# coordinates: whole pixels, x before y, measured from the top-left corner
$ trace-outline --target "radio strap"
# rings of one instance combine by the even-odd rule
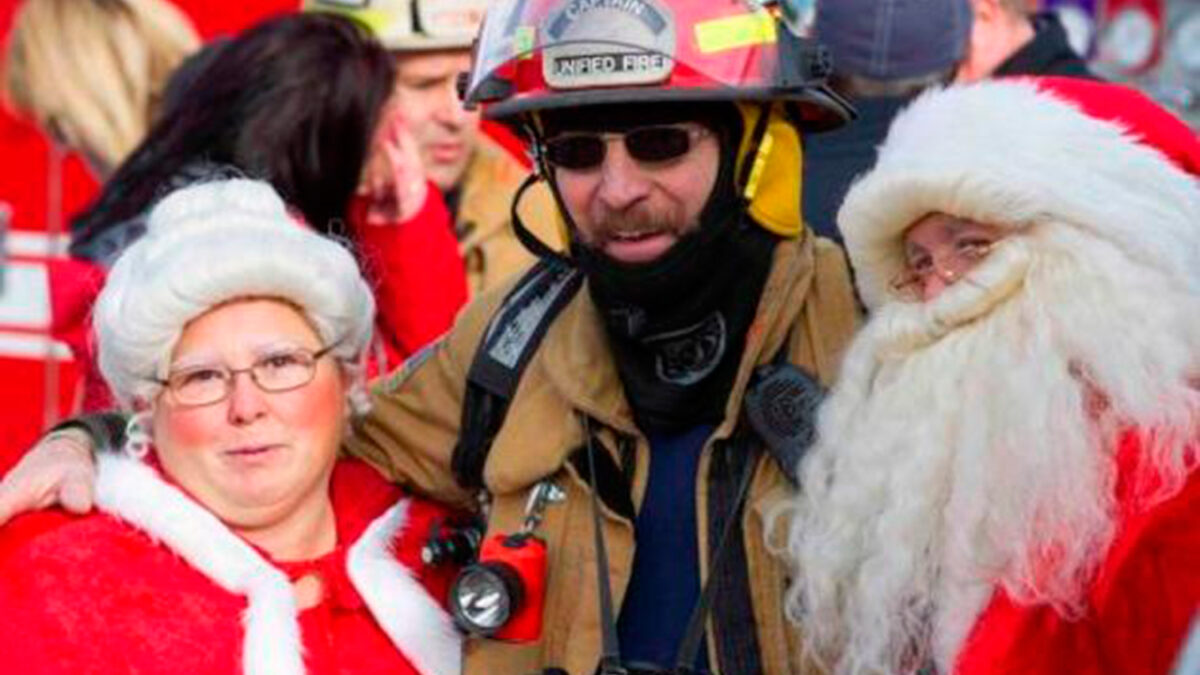
[[[745,462],[733,507],[733,511],[725,522],[709,572],[696,605],[689,619],[688,625],[676,655],[675,672],[681,674],[693,672],[702,644],[705,625],[712,603],[717,579],[730,544],[729,540],[735,522],[738,522],[758,461],[750,460]],[[733,442],[741,444],[743,450],[750,451],[750,446],[746,432],[740,431]],[[738,425],[740,430],[745,425]]]
[[[608,559],[600,512],[599,492],[596,480],[595,452],[590,418],[581,412],[580,419],[583,427],[587,449],[594,532],[601,627],[601,656],[599,666],[597,671],[598,675],[626,675],[627,671],[621,663],[619,640],[613,606]]]
[[[617,625],[612,597],[608,559],[600,514],[592,423],[588,415],[580,414],[585,436],[589,468],[597,568],[602,649],[597,675],[627,675],[629,671],[621,660]],[[714,591],[734,523],[738,520],[757,466],[757,460],[746,461],[740,479],[732,513],[724,524],[707,578],[689,620],[688,625],[676,655],[676,662],[671,672],[681,675],[694,673],[694,665],[702,645],[705,623],[712,605]],[[746,452],[750,451],[750,432],[743,430],[746,425],[740,423],[731,442],[739,444]]]

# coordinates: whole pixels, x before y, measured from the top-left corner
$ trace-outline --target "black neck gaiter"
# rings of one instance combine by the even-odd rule
[[[681,431],[696,425],[720,422],[742,356],[746,332],[753,320],[778,239],[751,221],[735,188],[736,143],[740,137],[740,117],[732,107],[714,108],[707,117],[722,141],[721,165],[709,200],[700,213],[698,226],[658,259],[642,265],[617,262],[594,249],[575,243],[571,253],[587,277],[590,293],[602,317],[622,383],[639,428],[648,433]]]
[[[616,365],[639,428],[648,433],[680,431],[699,424],[715,424],[721,421],[745,345],[745,334],[753,321],[770,266],[776,238],[736,211],[727,214],[726,222],[706,224],[702,230],[679,241],[662,259],[649,265],[634,266],[618,263],[582,246],[576,247],[575,256],[588,278],[590,292],[607,330]]]

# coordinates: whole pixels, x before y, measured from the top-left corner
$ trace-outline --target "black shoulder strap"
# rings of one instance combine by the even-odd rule
[[[553,320],[574,296],[582,284],[582,273],[561,259],[543,258],[534,265],[508,294],[490,322],[468,372],[458,441],[452,456],[452,469],[458,482],[468,488],[482,488],[483,470],[495,436],[502,424],[522,374]]]
[[[94,448],[94,452],[116,452],[123,447],[125,440],[125,432],[129,419],[122,413],[113,411],[84,414],[64,420],[47,430],[46,435],[58,431],[72,428],[81,430],[91,438]]]

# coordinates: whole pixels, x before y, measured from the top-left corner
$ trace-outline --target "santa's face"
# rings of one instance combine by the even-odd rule
[[[935,212],[922,217],[906,230],[903,237],[905,268],[892,282],[893,288],[905,299],[927,302],[937,297],[950,285],[966,276],[989,254],[996,243],[1006,236],[1007,231],[996,226]]]

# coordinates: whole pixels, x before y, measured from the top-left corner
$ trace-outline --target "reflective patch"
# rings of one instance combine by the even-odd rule
[[[531,58],[533,50],[536,44],[536,28],[532,26],[521,26],[515,31],[513,41],[513,47],[514,55],[523,58]]]
[[[19,261],[8,261],[6,267],[0,275],[3,285],[0,289],[0,325],[30,330],[45,331],[50,330],[52,319],[51,285],[49,271],[44,263]]]
[[[747,201],[752,201],[756,195],[759,184],[767,165],[767,161],[773,148],[775,137],[769,133],[763,137],[755,156],[750,175],[743,191],[743,195]]]
[[[395,370],[391,373],[378,379],[372,387],[373,394],[391,394],[398,390],[403,384],[416,370],[427,362],[441,347],[445,342],[445,335],[430,343],[411,355]]]
[[[343,14],[361,23],[375,36],[384,35],[389,29],[394,20],[386,11],[355,7],[358,3],[328,2],[330,6],[324,10],[336,14]]]
[[[369,0],[318,0],[312,4],[318,7],[325,5],[344,8],[357,9],[365,8],[370,4]]]
[[[508,313],[513,315],[501,324],[502,328],[492,325],[485,340],[490,358],[512,371],[541,326],[543,320],[565,292],[572,289],[577,276],[573,269],[560,270],[548,267],[545,274],[534,278],[533,283],[522,287],[506,302],[497,315]],[[544,279],[543,283],[533,284]]]
[[[744,14],[716,19],[695,24],[694,30],[697,47],[701,53],[707,54],[761,44],[774,44],[777,40],[776,21],[766,10]]]
[[[483,0],[417,0],[416,5],[416,16],[421,32],[431,37],[456,38],[470,40],[475,36],[486,12],[487,2]]]
[[[543,75],[549,86],[559,89],[651,84],[664,81],[670,76],[674,65],[676,31],[673,17],[669,9],[656,0],[566,0],[543,27],[546,47],[543,59]]]

